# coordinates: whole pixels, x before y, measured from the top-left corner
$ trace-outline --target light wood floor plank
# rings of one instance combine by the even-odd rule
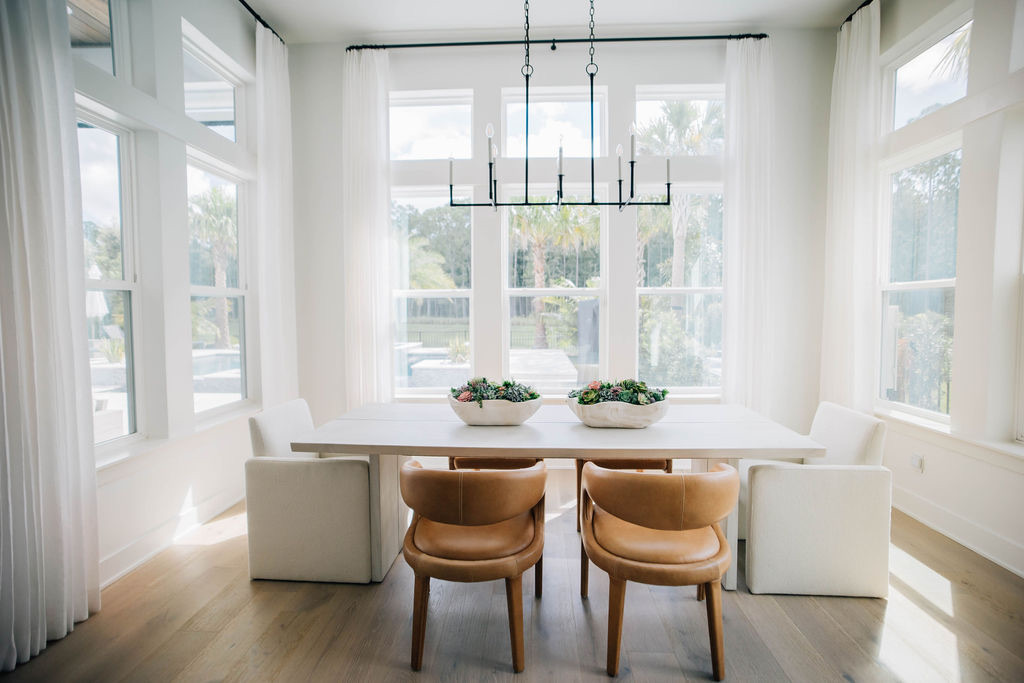
[[[400,557],[382,584],[354,585],[249,580],[243,506],[237,506],[107,588],[103,594],[104,609],[38,657],[3,677],[5,681],[348,681],[605,681],[608,579],[592,565],[589,600],[579,598],[579,541],[575,531],[574,472],[551,471],[547,501],[544,597],[535,601],[532,569],[523,580],[526,671],[512,674],[504,582],[465,585],[432,580],[423,671],[409,671],[413,585],[413,573]],[[1024,581],[904,515],[893,514],[891,599],[750,595],[743,581],[743,547],[739,552],[740,590],[724,594],[726,680],[817,681],[1022,681],[1024,675]],[[705,608],[692,589],[628,584],[619,681],[710,680],[711,668]]]

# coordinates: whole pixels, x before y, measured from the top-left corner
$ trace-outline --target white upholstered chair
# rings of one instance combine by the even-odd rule
[[[747,514],[746,581],[751,593],[777,593],[885,597],[888,592],[888,559],[890,532],[891,472],[881,465],[885,426],[880,419],[828,402],[821,403],[815,416],[809,436],[827,449],[824,458],[807,458],[804,463],[755,464],[748,468],[746,511],[740,509],[741,518]]]
[[[314,429],[309,407],[303,399],[296,399],[263,411],[249,420],[254,457],[245,462],[245,472],[250,578],[267,579],[368,583],[371,579],[370,484],[368,458],[359,456],[327,457],[291,451],[290,444],[295,437]]]

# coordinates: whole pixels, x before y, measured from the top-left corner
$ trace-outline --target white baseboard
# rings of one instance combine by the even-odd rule
[[[1024,546],[989,530],[964,517],[913,492],[897,486],[894,490],[893,507],[1015,574],[1024,578]]]
[[[241,496],[236,491],[224,490],[195,505],[182,511],[123,547],[100,560],[100,587],[104,588],[138,567],[172,544],[178,538],[221,513],[244,499],[244,491]],[[183,526],[185,520],[189,521]]]

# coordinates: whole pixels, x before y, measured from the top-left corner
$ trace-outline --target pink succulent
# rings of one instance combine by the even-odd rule
[[[472,396],[471,392],[467,390],[463,392],[457,397],[457,401],[462,402],[468,402],[472,400]]]
[[[601,384],[599,381],[595,380],[588,384],[588,388],[594,390],[599,390],[601,386]]]

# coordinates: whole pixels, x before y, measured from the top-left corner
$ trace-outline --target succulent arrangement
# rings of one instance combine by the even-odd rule
[[[636,405],[646,405],[664,400],[668,393],[668,389],[649,388],[646,383],[631,379],[627,379],[614,383],[595,380],[589,383],[585,388],[573,390],[568,394],[569,398],[576,398],[579,405],[592,405],[604,402],[616,401]]]
[[[484,377],[470,379],[466,384],[459,387],[454,387],[450,389],[452,397],[459,402],[477,402],[482,409],[484,400],[490,400],[501,399],[516,403],[540,398],[539,394],[530,387],[511,380],[506,380],[499,383],[490,382]]]

